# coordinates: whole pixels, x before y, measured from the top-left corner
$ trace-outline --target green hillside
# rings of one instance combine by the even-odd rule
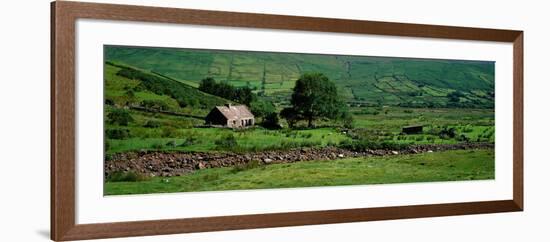
[[[396,105],[412,107],[442,107],[449,106],[449,94],[457,92],[459,101],[452,104],[458,107],[473,107],[492,108],[494,104],[494,62],[441,60],[377,57],[350,56],[260,52],[156,48],[105,46],[105,60],[129,65],[174,79],[191,86],[198,86],[198,82],[205,77],[212,77],[220,81],[227,81],[235,86],[249,86],[265,98],[281,103],[286,102],[296,79],[304,72],[322,72],[338,85],[341,95],[345,96],[349,103],[357,105]]]
[[[202,92],[194,87],[185,84],[162,76],[154,73],[141,70],[124,65],[106,62],[105,67],[105,104],[121,106],[138,106],[159,109],[163,111],[203,116],[216,105],[221,105],[231,102],[225,99]]]

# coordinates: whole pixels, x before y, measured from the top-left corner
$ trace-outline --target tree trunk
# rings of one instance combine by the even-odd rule
[[[308,127],[311,128],[313,127],[313,118],[311,115],[308,119]]]

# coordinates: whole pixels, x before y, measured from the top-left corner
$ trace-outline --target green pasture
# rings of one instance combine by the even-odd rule
[[[238,51],[156,48],[105,46],[106,60],[123,63],[145,70],[163,74],[194,87],[205,77],[212,77],[219,81],[226,81],[235,86],[248,86],[258,92],[263,91],[269,95],[276,93],[285,95],[277,96],[280,101],[288,98],[296,80],[302,74],[308,72],[319,72],[330,78],[338,87],[342,96],[348,101],[360,101],[368,104],[395,105],[436,105],[441,108],[448,104],[446,96],[453,91],[460,91],[464,95],[460,102],[471,106],[489,108],[494,107],[494,99],[490,96],[494,91],[494,62],[401,58],[306,54]]]
[[[145,181],[135,182],[105,182],[105,195],[139,194],[185,192],[254,189],[306,187],[401,183],[447,181],[480,180],[494,179],[494,150],[460,150],[408,155],[377,157],[347,158],[339,160],[302,162],[289,164],[259,165],[241,168],[215,168],[195,171],[194,173],[177,177],[154,177]]]
[[[436,109],[419,109],[387,107],[379,110],[372,108],[353,108],[355,128],[351,130],[342,129],[327,121],[316,122],[321,128],[291,130],[287,128],[280,130],[270,130],[258,126],[252,129],[238,130],[223,128],[199,128],[204,123],[203,119],[132,110],[128,110],[134,121],[125,126],[106,123],[106,129],[124,129],[129,131],[129,137],[122,139],[111,139],[107,137],[107,154],[130,151],[147,150],[180,151],[224,151],[214,143],[228,135],[234,135],[238,146],[232,151],[252,151],[271,150],[302,147],[321,147],[329,145],[336,146],[343,141],[358,138],[381,142],[389,142],[405,144],[450,144],[467,141],[459,136],[464,135],[470,142],[494,142],[494,118],[492,110]],[[406,135],[401,133],[401,127],[416,124],[424,125],[423,133]],[[445,128],[455,128],[456,137],[440,137],[440,131]],[[159,127],[146,127],[148,122],[157,122]],[[106,114],[114,108],[106,105]]]

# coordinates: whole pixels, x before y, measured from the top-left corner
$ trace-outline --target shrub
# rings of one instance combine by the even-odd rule
[[[145,108],[159,111],[163,111],[168,110],[168,106],[164,101],[160,100],[143,100],[140,105]]]
[[[352,115],[350,113],[346,112],[343,117],[343,127],[349,129],[353,129],[355,126],[354,120]]]
[[[111,124],[117,124],[123,126],[127,126],[129,122],[135,121],[134,120],[128,110],[122,109],[113,109],[106,117],[110,120],[108,122]]]
[[[215,143],[218,148],[225,149],[229,149],[236,148],[238,145],[237,141],[233,134],[228,134],[230,135],[226,135],[215,141]]]
[[[449,127],[444,127],[439,133],[439,137],[443,139],[451,138],[455,138],[457,134],[456,133],[456,129],[454,127],[448,128]]]
[[[162,127],[161,133],[161,137],[166,138],[176,138],[182,135],[180,131],[173,127],[169,126],[167,127]]]
[[[130,137],[130,131],[127,129],[108,129],[104,131],[106,135],[109,139],[126,139]]]
[[[470,140],[466,135],[462,134],[460,134],[457,138],[456,136],[456,140],[465,142],[469,142]]]
[[[150,178],[141,173],[134,171],[130,171],[124,172],[120,171],[116,171],[108,175],[106,179],[109,182],[131,182],[144,181],[149,179]]]
[[[113,158],[112,154],[105,154],[104,160],[107,161],[111,161]]]
[[[161,125],[161,123],[157,121],[153,120],[148,120],[144,125],[144,127],[149,128],[159,128]]]
[[[262,126],[266,128],[273,129],[279,129],[280,127],[279,122],[279,118],[277,113],[276,112],[272,112],[272,113],[267,114],[262,123]]]

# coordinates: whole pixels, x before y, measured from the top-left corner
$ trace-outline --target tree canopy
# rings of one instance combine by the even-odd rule
[[[343,115],[346,111],[345,104],[341,101],[335,84],[328,79],[323,73],[307,73],[300,76],[300,77],[296,82],[291,99],[292,108],[284,110],[281,116],[288,119],[290,118],[293,124],[296,120],[303,119],[308,121],[308,127],[312,127],[315,120],[321,118],[335,119],[343,117]]]
[[[247,87],[236,87],[226,82],[217,82],[214,78],[208,77],[200,81],[199,88],[200,92],[201,91],[224,98],[233,101],[250,106],[250,103],[256,100],[256,95],[253,93],[251,88]]]

